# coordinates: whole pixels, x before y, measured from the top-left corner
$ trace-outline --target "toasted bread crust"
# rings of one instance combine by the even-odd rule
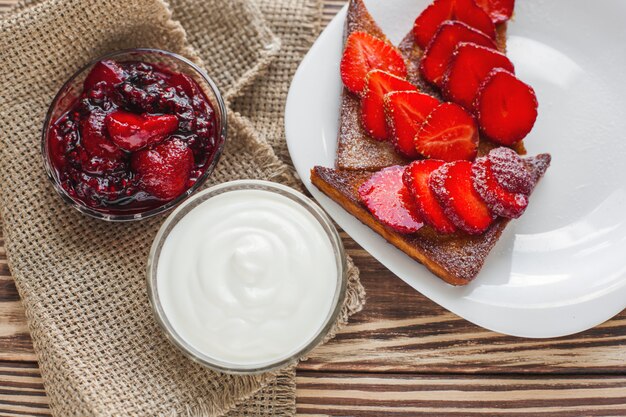
[[[358,196],[358,187],[374,173],[366,171],[340,170],[315,166],[311,171],[311,180],[314,185],[362,222],[374,230],[389,242],[426,267],[446,282],[454,286],[466,285],[477,276],[487,256],[496,243],[509,221],[499,217],[485,233],[475,236],[459,233],[444,235],[438,233],[429,227],[425,227],[415,234],[401,234],[383,225],[374,218],[361,203]],[[525,160],[536,181],[542,177],[550,163],[550,155],[543,154]]]
[[[382,39],[387,40],[386,36],[370,14],[362,0],[350,0],[347,12],[346,22],[344,28],[344,42],[351,33],[358,31],[366,32],[372,36]]]

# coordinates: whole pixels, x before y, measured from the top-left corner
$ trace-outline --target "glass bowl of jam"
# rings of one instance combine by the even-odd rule
[[[142,48],[115,52],[96,59],[75,73],[63,86],[54,98],[45,120],[42,138],[42,152],[46,171],[56,190],[65,201],[84,214],[108,221],[128,221],[144,219],[171,209],[198,189],[213,171],[223,150],[227,131],[226,109],[217,86],[207,74],[188,59],[167,51]]]

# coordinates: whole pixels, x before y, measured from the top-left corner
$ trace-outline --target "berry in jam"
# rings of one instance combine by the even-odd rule
[[[190,77],[156,64],[134,61],[121,62],[106,60],[95,64],[83,83],[83,90],[61,117],[51,123],[48,132],[48,156],[61,186],[75,200],[97,211],[112,214],[134,214],[154,209],[180,196],[204,174],[219,147],[219,127],[214,109],[198,84]]]

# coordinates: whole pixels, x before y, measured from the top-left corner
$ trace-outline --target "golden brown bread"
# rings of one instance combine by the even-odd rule
[[[452,285],[466,285],[476,276],[482,267],[487,256],[510,220],[499,217],[484,234],[474,236],[459,232],[449,235],[443,235],[426,226],[415,234],[401,234],[377,221],[361,203],[358,196],[358,187],[374,173],[369,171],[342,170],[316,166],[311,171],[311,180],[314,185],[362,222],[382,236],[389,242],[425,266],[442,279]],[[542,154],[535,157],[524,158],[525,163],[532,173],[536,184],[543,175],[550,164],[550,155]]]
[[[344,88],[342,94],[336,163],[337,168],[343,169],[375,171],[388,166],[408,163],[409,161],[397,153],[390,143],[374,140],[363,129],[361,123],[361,114],[360,99]],[[442,100],[440,93],[428,83],[422,80],[419,70],[419,64],[423,52],[415,42],[413,33],[409,32],[401,42],[398,47],[407,65],[407,79],[423,92]],[[348,8],[344,33],[344,40],[352,33],[356,31],[363,31],[373,36],[388,40],[368,11],[362,0],[350,0]],[[506,45],[506,22],[497,27],[497,43],[500,50],[504,52]],[[481,138],[479,149],[479,155],[483,155],[496,146],[488,140]],[[521,141],[515,148],[518,153],[525,154],[525,150]]]

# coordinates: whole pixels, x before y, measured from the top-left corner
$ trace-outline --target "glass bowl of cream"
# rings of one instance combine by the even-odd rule
[[[171,342],[190,358],[213,370],[235,374],[254,374],[279,369],[294,363],[320,343],[331,329],[340,311],[345,295],[347,278],[345,254],[338,232],[326,214],[304,195],[284,185],[259,180],[240,180],[217,185],[201,192],[187,200],[170,215],[157,233],[149,255],[147,274],[148,295],[155,317]]]

